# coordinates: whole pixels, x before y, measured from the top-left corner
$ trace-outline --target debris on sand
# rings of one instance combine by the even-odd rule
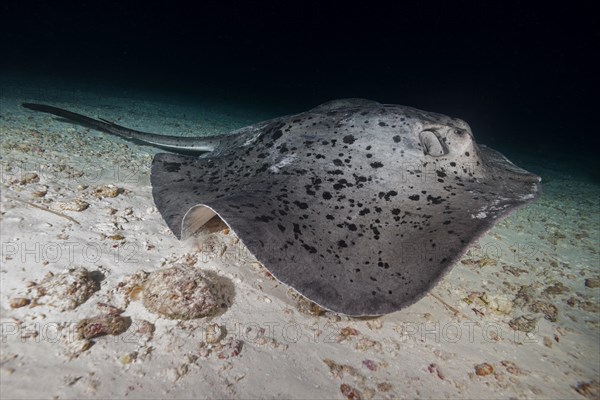
[[[552,322],[556,322],[558,317],[558,308],[552,304],[543,301],[535,301],[529,305],[529,310],[535,313],[540,313],[544,314],[544,318]]]
[[[83,200],[77,199],[76,200],[64,201],[55,202],[51,203],[50,208],[52,210],[61,212],[65,211],[69,211],[80,212],[85,210],[89,207],[89,203]]]
[[[62,311],[75,309],[89,299],[93,293],[100,289],[100,284],[86,268],[80,267],[68,269],[59,274],[54,274],[50,272],[46,274],[40,283],[29,288],[38,303],[41,304],[38,299],[45,297],[49,299],[44,304],[56,307]]]
[[[11,308],[15,309],[16,308],[20,308],[29,305],[31,302],[31,300],[26,298],[18,297],[19,298],[14,298],[10,300],[9,304]]]
[[[579,382],[575,388],[575,389],[580,395],[584,396],[589,399],[598,399],[600,396],[600,383],[597,379],[589,382]]]
[[[47,193],[49,188],[47,185],[39,185],[32,191],[32,195],[35,197],[42,197],[46,196]]]
[[[103,186],[95,187],[93,191],[93,195],[98,198],[114,198],[118,196],[119,194],[123,192],[123,189],[118,188],[113,185],[105,185]]]
[[[167,269],[156,271],[150,274],[143,287],[143,304],[150,311],[171,319],[191,319],[205,317],[215,312],[218,307],[218,300],[211,288],[211,284],[206,277],[197,270],[192,269],[188,270],[180,267],[173,267]]]
[[[585,286],[589,288],[595,288],[600,287],[600,278],[588,278],[586,279],[585,280]]]
[[[91,339],[99,336],[110,335],[116,336],[126,331],[131,324],[131,320],[129,317],[125,317],[118,315],[109,314],[107,315],[100,315],[81,320],[77,325],[76,330],[78,339]]]
[[[362,397],[358,391],[349,385],[347,384],[341,384],[340,389],[341,393],[345,396],[346,399],[351,400],[358,400],[362,399]]]
[[[510,327],[517,331],[521,331],[526,333],[533,332],[537,329],[537,325],[539,318],[534,315],[523,315],[512,319],[509,323]]]
[[[486,376],[491,374],[495,371],[492,365],[488,363],[483,363],[475,366],[475,371],[478,376]]]
[[[307,299],[300,295],[296,306],[299,312],[305,315],[316,316],[321,316],[325,314],[326,310],[322,308],[317,304]]]
[[[27,172],[22,175],[20,180],[19,183],[21,185],[26,185],[39,182],[39,177],[37,173],[31,172]]]

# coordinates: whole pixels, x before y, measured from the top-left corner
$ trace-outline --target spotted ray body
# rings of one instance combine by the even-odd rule
[[[325,308],[352,316],[378,315],[396,311],[418,300],[438,282],[472,243],[504,216],[538,197],[541,192],[540,178],[514,165],[498,152],[476,143],[469,126],[462,120],[405,106],[385,105],[363,99],[346,99],[326,103],[309,111],[256,124],[214,139],[184,138],[180,148],[212,151],[198,157],[176,154],[157,154],[153,161],[151,179],[155,203],[167,224],[179,239],[189,236],[216,214],[236,233],[249,250],[278,279]],[[144,133],[139,133],[138,140],[144,140]]]

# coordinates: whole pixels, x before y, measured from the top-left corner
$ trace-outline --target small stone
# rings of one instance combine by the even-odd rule
[[[146,320],[136,320],[133,324],[136,328],[135,332],[140,335],[144,336],[145,338],[149,340],[153,337],[155,329],[155,325],[150,322]]]
[[[600,306],[597,302],[591,301],[583,301],[579,303],[580,308],[585,311],[588,312],[596,313],[600,312]]]
[[[20,180],[19,183],[21,185],[25,185],[39,182],[39,177],[37,173],[31,172],[27,172],[22,175]]]
[[[536,330],[539,319],[533,315],[524,315],[515,318],[509,321],[509,326],[515,330],[516,330],[528,333]]]
[[[320,316],[325,314],[326,310],[322,308],[317,304],[301,296],[298,300],[297,307],[298,311],[306,315],[315,316]]]
[[[109,239],[117,241],[124,240],[125,238],[124,236],[119,234],[114,234],[116,235],[112,235],[108,236]]]
[[[600,287],[600,278],[588,278],[586,279],[585,280],[585,286],[591,288],[595,288]]]
[[[357,336],[359,333],[359,331],[354,328],[348,326],[343,328],[342,329],[340,333],[340,339],[344,340],[345,339],[351,336]]]
[[[82,320],[77,324],[76,329],[78,339],[91,339],[98,336],[111,335],[116,336],[126,331],[132,323],[129,317],[125,317],[118,315],[100,315],[91,318],[87,318]]]
[[[501,295],[497,296],[487,296],[488,303],[486,304],[488,308],[501,314],[507,315],[511,313],[513,308],[513,303],[508,297]]]
[[[131,301],[135,301],[141,299],[143,292],[143,285],[149,275],[150,274],[142,270],[140,270],[132,274],[124,277],[117,285],[117,290],[120,295],[124,296],[123,300],[125,301],[125,308],[129,303]]]
[[[562,294],[568,291],[568,287],[561,283],[562,282],[558,282],[551,286],[549,286],[541,293],[551,296]]]
[[[67,349],[68,349],[68,353],[73,357],[77,357],[78,356],[82,353],[86,351],[93,346],[94,342],[90,340],[84,339],[78,339],[69,343]]]
[[[439,379],[443,380],[445,379],[445,375],[439,365],[435,363],[431,363],[428,367],[428,371],[431,373],[435,373],[438,377]]]
[[[367,359],[362,361],[363,366],[370,370],[371,371],[377,371],[377,369],[378,367],[376,362],[372,360]]]
[[[14,298],[10,300],[10,307],[14,309],[16,308],[20,308],[28,305],[31,303],[30,299],[24,298]]]
[[[215,323],[211,323],[206,327],[205,334],[205,339],[206,343],[213,344],[219,342],[220,342],[221,338],[223,335],[223,329],[219,325]]]
[[[489,265],[493,266],[496,265],[496,261],[494,259],[487,257],[486,257],[476,261],[479,267],[485,267]]]
[[[137,359],[138,353],[136,352],[130,352],[132,353],[128,353],[121,357],[120,361],[124,364],[127,365],[132,363]]]
[[[506,360],[501,361],[501,363],[505,368],[506,368],[507,372],[513,375],[526,375],[527,373],[517,366],[514,362]]]
[[[597,380],[593,380],[589,382],[579,382],[575,388],[576,391],[583,396],[589,399],[596,399],[600,398],[600,382]]]
[[[112,198],[117,197],[121,192],[122,194],[123,190],[112,185],[104,185],[106,186],[102,186],[94,188],[93,194],[95,197],[102,198]]]
[[[32,195],[35,197],[43,197],[47,194],[48,188],[48,186],[44,185],[39,185],[32,191]]]
[[[206,358],[211,354],[212,349],[208,347],[207,343],[203,342],[199,342],[198,345],[198,353],[199,357]]]
[[[546,347],[551,348],[552,348],[553,344],[553,340],[548,337],[544,337],[543,339],[543,343]]]
[[[367,326],[372,330],[378,330],[382,328],[383,328],[383,320],[382,322],[381,318],[374,318],[376,319],[368,320],[367,322]]]
[[[85,201],[81,200],[70,200],[72,201],[57,202],[53,202],[50,206],[51,209],[55,211],[71,211],[80,212],[85,210],[89,207],[89,203]]]
[[[361,394],[355,389],[349,385],[347,384],[341,384],[340,386],[340,390],[342,394],[346,399],[351,400],[361,400],[362,398]]]
[[[121,314],[125,311],[117,307],[107,303],[99,302],[96,305],[96,307],[101,313],[109,315],[117,315]]]
[[[492,374],[494,370],[493,366],[488,363],[483,363],[475,366],[475,371],[476,375],[480,376],[484,376]]]
[[[506,272],[510,273],[515,276],[518,277],[522,274],[530,272],[526,270],[506,265],[503,265],[502,268],[504,272]]]
[[[223,342],[221,343],[222,349],[217,355],[218,358],[222,360],[228,359],[233,357],[237,357],[241,352],[243,347],[243,342],[232,338],[228,338]]]
[[[596,302],[588,301],[581,300],[574,297],[572,297],[567,300],[567,304],[572,307],[576,307],[584,311],[591,312],[595,313],[600,312],[600,306]]]
[[[140,286],[133,286],[129,292],[129,298],[134,301],[136,301],[140,299],[143,293],[143,288]]]
[[[101,287],[88,270],[82,267],[77,267],[68,269],[59,274],[48,273],[40,283],[30,288],[36,300],[43,297],[49,298],[48,305],[60,308],[62,311],[74,309],[86,301]]]
[[[539,301],[535,301],[529,305],[529,310],[535,313],[543,313],[545,318],[546,319],[552,322],[556,322],[558,315],[558,308],[552,304],[537,300]]]
[[[365,337],[363,337],[356,343],[355,348],[357,350],[361,351],[365,351],[370,349],[381,350],[382,346],[380,342],[369,339]]]
[[[381,391],[382,392],[387,392],[391,390],[392,389],[392,385],[389,383],[387,382],[377,383],[377,390]]]
[[[205,317],[213,313],[218,307],[218,301],[211,287],[211,282],[197,270],[193,269],[188,270],[177,267],[156,271],[150,274],[143,287],[143,304],[150,311],[164,316],[170,319],[189,319]]]
[[[532,302],[539,296],[536,294],[535,290],[532,285],[522,285],[519,290],[514,300],[514,304],[519,307],[525,307]]]
[[[345,375],[355,377],[360,375],[357,370],[353,367],[348,365],[339,364],[330,359],[323,359],[323,361],[329,368],[330,373],[335,377],[342,379]]]

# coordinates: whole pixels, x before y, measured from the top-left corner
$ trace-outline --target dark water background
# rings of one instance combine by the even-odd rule
[[[99,1],[59,2],[35,1],[1,2],[1,14],[2,72],[84,84],[89,88],[114,88],[152,92],[171,97],[208,96],[220,102],[235,103],[275,115],[298,112],[333,98],[362,97],[389,103],[402,104],[459,117],[470,123],[478,141],[500,150],[533,171],[551,169],[586,179],[600,180],[598,118],[598,72],[600,68],[600,15],[594,1],[575,1],[557,6],[539,2],[398,2],[394,3],[291,1],[263,3],[249,1],[170,3]]]

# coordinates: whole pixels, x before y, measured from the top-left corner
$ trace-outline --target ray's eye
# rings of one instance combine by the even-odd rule
[[[465,132],[466,131],[462,129],[458,129],[458,128],[454,130],[454,133],[459,136],[462,136]]]
[[[444,156],[442,155],[448,154],[448,150],[445,144],[443,143],[435,132],[426,130],[419,133],[419,138],[425,154],[435,157]]]

